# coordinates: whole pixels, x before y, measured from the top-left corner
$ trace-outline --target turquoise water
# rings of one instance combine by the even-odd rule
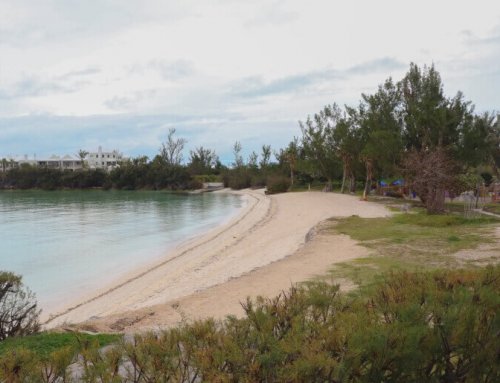
[[[150,191],[58,191],[54,192],[32,191],[9,191],[0,193],[0,270],[8,270],[22,275],[24,283],[36,293],[40,306],[48,310],[56,308],[69,298],[83,295],[101,285],[108,283],[139,266],[159,260],[170,248],[229,219],[243,206],[241,198],[233,195],[208,193],[197,195],[186,195]]]

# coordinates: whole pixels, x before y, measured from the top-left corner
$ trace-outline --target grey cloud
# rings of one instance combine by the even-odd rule
[[[195,67],[192,61],[180,59],[180,60],[171,61],[160,59],[155,59],[146,63],[136,64],[128,68],[128,72],[132,74],[143,74],[150,71],[156,71],[164,80],[173,81],[188,77],[195,74]]]
[[[53,78],[43,79],[42,77],[33,75],[25,76],[20,80],[16,82],[10,88],[0,90],[0,99],[31,97],[36,97],[54,93],[72,93],[80,90],[90,82],[89,77],[100,72],[100,69],[96,68],[84,68],[86,69],[68,72],[62,75]]]
[[[462,30],[461,33],[464,43],[469,46],[484,45],[488,45],[492,44],[495,48],[496,47],[500,46],[500,24],[497,24],[491,31],[488,35],[484,37],[480,37],[475,34],[469,30]]]
[[[328,69],[289,76],[267,82],[265,82],[261,76],[248,77],[241,81],[236,82],[231,85],[230,94],[236,96],[247,98],[261,97],[270,95],[297,92],[321,82],[335,80],[345,80],[353,76],[392,71],[402,69],[408,65],[393,58],[381,58],[352,66],[342,70]]]
[[[368,74],[372,72],[382,72],[387,71],[398,70],[409,66],[405,63],[390,57],[385,57],[383,58],[377,59],[362,63],[351,67],[343,71],[345,76],[354,75],[361,75]]]
[[[58,77],[58,79],[63,80],[73,79],[76,78],[81,77],[85,77],[97,74],[101,72],[101,69],[100,69],[96,67],[89,67],[91,68],[86,68],[81,70],[77,70],[68,72]]]
[[[75,38],[87,38],[91,36],[98,37],[101,41],[103,35],[117,32],[138,24],[160,22],[176,22],[192,15],[193,11],[189,9],[187,2],[167,2],[160,0],[155,0],[146,2],[106,0],[89,0],[85,1],[73,0],[39,0],[35,2],[28,0],[4,0],[8,6],[18,10],[19,16],[15,23],[4,25],[0,22],[0,44],[6,44],[14,46],[27,46],[46,42],[51,43],[70,40],[74,43]]]
[[[189,61],[185,60],[179,60],[170,62],[163,60],[153,60],[147,65],[151,68],[158,71],[165,80],[177,80],[191,75],[195,72],[193,63]]]
[[[274,1],[270,3],[266,3],[259,8],[259,12],[246,23],[245,25],[249,27],[257,27],[269,25],[280,25],[289,23],[295,21],[300,16],[295,12],[290,11],[283,2],[278,1]]]
[[[154,61],[151,63],[152,67],[157,69],[165,80],[175,80],[192,75],[194,72],[194,65],[189,61],[184,60],[180,60],[172,62],[166,62],[161,60],[159,61]]]
[[[261,77],[256,76],[247,78],[234,84],[231,91],[232,94],[243,97],[257,97],[275,94],[293,92],[304,88],[312,84],[322,78],[328,77],[331,71],[326,71],[324,72],[314,72],[305,74],[290,76],[271,81],[266,83]]]
[[[151,99],[157,96],[161,89],[148,89],[146,90],[134,92],[130,95],[126,96],[116,96],[104,102],[104,105],[110,109],[116,111],[126,111],[132,108],[136,104],[140,103],[143,101]]]
[[[45,81],[35,76],[28,76],[14,84],[8,89],[0,90],[0,99],[7,99],[29,97],[35,97],[53,93],[71,93],[76,91],[80,88],[76,86],[63,85],[57,82]]]

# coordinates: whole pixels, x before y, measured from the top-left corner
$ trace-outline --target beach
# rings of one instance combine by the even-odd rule
[[[209,317],[222,318],[228,314],[242,315],[240,302],[257,295],[272,296],[296,283],[325,273],[335,263],[366,255],[367,250],[346,236],[321,233],[321,223],[329,218],[356,215],[369,218],[390,215],[389,211],[379,204],[359,200],[359,197],[332,193],[310,192],[290,193],[268,196],[261,190],[235,191],[246,199],[246,204],[238,215],[225,224],[180,245],[168,252],[160,262],[145,267],[119,280],[110,279],[109,285],[67,304],[66,308],[58,313],[45,313],[43,319],[47,328],[85,322],[87,327],[100,331],[137,331],[172,326],[181,322]]]

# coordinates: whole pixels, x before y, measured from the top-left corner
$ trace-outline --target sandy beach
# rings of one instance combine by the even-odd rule
[[[110,285],[75,302],[70,302],[67,307],[56,315],[46,324],[47,328],[85,322],[86,326],[101,331],[134,331],[157,328],[174,325],[184,320],[192,320],[212,316],[220,319],[229,314],[241,315],[240,302],[257,295],[272,296],[296,283],[326,272],[332,264],[365,255],[366,249],[357,245],[349,237],[322,233],[321,222],[329,218],[356,215],[364,217],[377,217],[390,214],[382,205],[361,201],[355,196],[316,192],[288,193],[267,197],[262,190],[246,190],[238,192],[248,201],[241,212],[229,222],[179,246],[165,255],[165,259],[154,265],[150,265],[117,281],[110,280]]]

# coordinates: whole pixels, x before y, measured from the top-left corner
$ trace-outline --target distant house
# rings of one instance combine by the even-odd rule
[[[40,159],[36,160],[36,166],[50,168],[48,169],[53,169],[68,170],[72,171],[82,169],[82,163],[81,159],[73,156],[67,155],[61,157],[53,155],[46,159]],[[20,166],[22,163],[20,161]],[[29,164],[33,165],[32,163]]]
[[[18,165],[17,161],[13,158],[9,156],[10,157],[2,158],[0,160],[0,172],[5,172],[18,167]]]
[[[6,171],[26,165],[55,169],[72,171],[84,168],[84,167],[92,169],[102,169],[109,171],[119,166],[122,161],[126,160],[122,153],[121,153],[116,150],[109,152],[103,152],[101,146],[99,146],[98,151],[88,153],[86,157],[82,160],[79,156],[66,155],[62,156],[53,155],[47,158],[30,158],[26,155],[22,157],[16,157],[0,158],[0,172]]]
[[[122,153],[121,153],[116,150],[109,152],[104,152],[100,145],[97,152],[91,152],[85,157],[85,161],[87,165],[90,169],[100,169],[111,170],[119,166],[121,162],[125,160]]]

